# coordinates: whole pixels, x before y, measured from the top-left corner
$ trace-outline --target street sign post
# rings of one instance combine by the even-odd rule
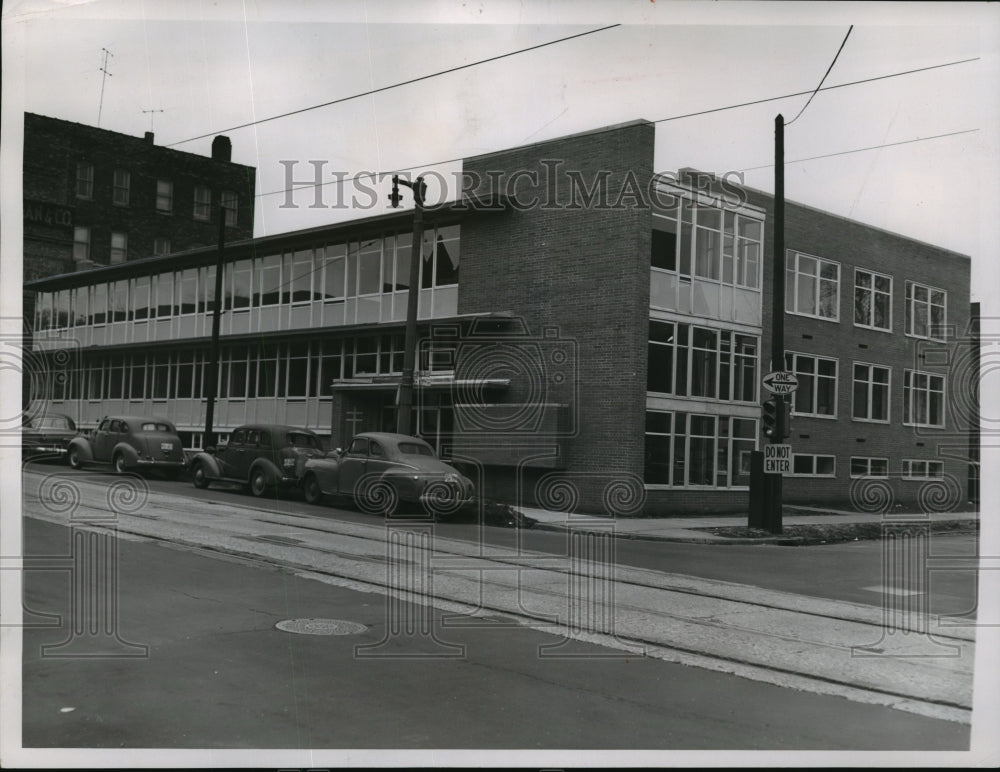
[[[769,444],[764,446],[764,474],[783,474],[791,472],[791,445],[787,444]]]
[[[762,378],[763,387],[775,395],[785,395],[793,393],[797,389],[798,383],[796,376],[792,373],[787,371],[777,371],[768,374]]]

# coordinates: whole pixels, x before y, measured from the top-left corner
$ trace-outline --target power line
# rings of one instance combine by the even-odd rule
[[[808,161],[833,157],[878,149],[915,143],[970,133],[979,132],[979,128],[957,131],[926,137],[920,137],[908,140],[882,144],[866,147],[826,154],[784,162],[787,164],[796,163],[800,163]],[[742,172],[752,171],[762,169],[773,168],[773,164],[752,167],[740,170]]]
[[[792,120],[785,123],[785,126],[791,125],[794,121],[798,119],[809,105],[822,86],[826,79],[830,73],[846,43],[853,29],[853,25],[851,25],[831,63],[816,89],[809,98],[806,103],[796,116]]]
[[[395,169],[391,172],[366,172],[350,178],[343,176],[326,182],[276,190],[258,194],[256,198],[287,193],[297,190],[338,185],[350,180],[371,178],[463,161],[465,156]],[[981,58],[976,57],[968,59],[960,60],[843,83],[816,89],[813,93],[863,84],[977,61]],[[805,91],[734,104],[706,110],[658,119],[650,122],[657,124],[781,100],[804,95],[812,92]],[[880,146],[844,152],[860,152],[867,149],[874,149]],[[906,142],[924,141],[922,138]],[[814,159],[800,159],[799,162]],[[929,137],[923,139],[933,139],[938,137]],[[753,168],[768,168],[767,166]]]
[[[387,91],[396,88],[416,83],[436,77],[502,59],[611,29],[621,26],[619,23],[572,35],[533,46],[509,52],[474,62],[454,67],[411,79],[338,99],[310,106],[208,133],[173,143],[165,147],[172,147],[219,134],[246,128],[279,119]]]

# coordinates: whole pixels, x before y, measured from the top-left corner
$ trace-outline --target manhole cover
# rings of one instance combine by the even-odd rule
[[[275,626],[282,631],[300,634],[317,635],[349,635],[356,634],[366,631],[367,627],[362,624],[344,620],[328,619],[292,619],[279,622]]]

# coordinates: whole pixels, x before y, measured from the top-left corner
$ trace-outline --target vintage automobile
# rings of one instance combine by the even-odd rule
[[[66,454],[69,443],[77,434],[76,425],[72,418],[66,415],[55,413],[44,413],[34,416],[24,416],[22,420],[22,459],[46,456],[53,458],[62,458]]]
[[[164,472],[168,478],[175,479],[184,467],[184,455],[182,443],[173,424],[163,418],[144,416],[109,416],[102,419],[97,428],[88,436],[79,436],[70,441],[67,450],[67,459],[70,466],[77,470],[90,463],[111,463],[119,474],[138,469],[156,469]]]
[[[362,511],[392,515],[406,504],[420,504],[428,512],[435,515],[453,514],[474,497],[474,487],[471,481],[450,465],[436,457],[433,448],[422,439],[400,434],[371,432],[356,435],[346,450],[338,449],[321,458],[309,459],[304,465],[302,480],[303,493],[309,503],[319,503],[326,496],[348,498]]]
[[[195,487],[205,489],[214,481],[234,482],[245,485],[254,496],[263,497],[277,487],[293,487],[299,484],[304,464],[310,458],[323,456],[321,439],[311,430],[284,425],[254,424],[239,427],[232,432],[227,444],[197,453],[190,462],[190,470]]]

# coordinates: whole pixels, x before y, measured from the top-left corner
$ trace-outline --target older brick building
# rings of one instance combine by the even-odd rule
[[[215,137],[211,158],[155,145],[152,132],[141,138],[26,112],[24,128],[23,175],[24,217],[24,281],[78,270],[213,244],[217,241],[217,207],[223,198],[231,208],[227,238],[242,239],[253,235],[255,168],[231,162],[231,145],[228,137]]]
[[[771,197],[697,172],[653,173],[654,125],[638,121],[464,160],[463,197],[428,212],[420,258],[420,339],[415,430],[469,469],[487,495],[554,508],[625,516],[746,509],[750,453],[761,444],[762,375],[785,366],[798,376],[791,442],[795,457],[785,488],[788,502],[878,506],[880,499],[953,508],[966,503],[970,422],[966,334],[969,303],[969,258],[797,204],[787,205],[786,363],[773,363],[769,349]],[[231,244],[226,256],[217,426],[223,433],[247,421],[287,422],[320,430],[337,447],[362,430],[393,428],[409,275],[411,215],[403,212]],[[47,403],[87,425],[124,408],[172,417],[192,448],[200,447],[215,253],[203,248],[172,258],[158,257],[30,283],[39,298],[37,345],[63,352],[65,377],[52,380]]]

